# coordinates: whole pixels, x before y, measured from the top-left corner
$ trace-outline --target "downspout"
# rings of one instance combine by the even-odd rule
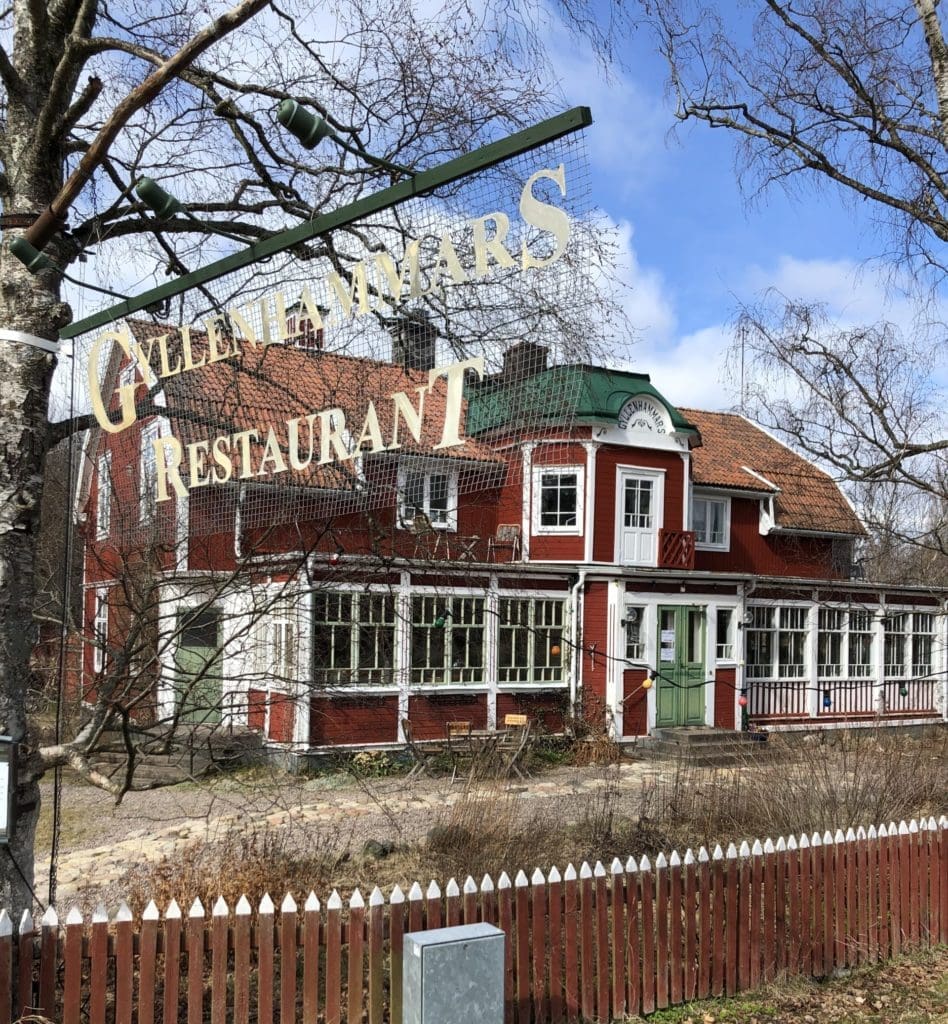
[[[580,621],[582,613],[582,594],[588,571],[580,568],[576,581],[570,589],[570,603],[573,613],[570,624],[569,644],[574,660],[574,667],[570,674],[570,707],[575,713],[577,694],[582,687],[582,659],[579,647],[580,633]]]
[[[242,528],[242,516],[241,512],[245,489],[245,484],[238,484],[238,492],[235,511],[234,544],[234,554],[238,567],[243,557],[241,540]]]
[[[739,723],[740,731],[744,732],[748,731],[749,725],[748,705],[742,706],[738,703],[741,695],[747,696],[746,667],[746,622],[748,611],[747,600],[756,589],[757,580],[753,578],[743,585],[739,612],[740,618],[738,625],[741,641],[740,657],[737,663],[736,672],[734,700],[735,722]]]

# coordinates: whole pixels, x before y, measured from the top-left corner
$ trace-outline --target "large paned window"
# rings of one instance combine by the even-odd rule
[[[452,470],[437,471],[402,469],[399,473],[398,487],[400,502],[399,514],[401,523],[406,526],[411,526],[417,517],[424,515],[435,528],[456,530],[457,492],[457,476]]]
[[[716,614],[716,661],[731,661],[735,659],[735,645],[734,641],[735,621],[735,608],[718,608]]]
[[[934,617],[931,613],[914,612],[912,616],[911,659],[911,675],[916,678],[930,676],[933,669],[933,653]]]
[[[390,684],[394,683],[395,615],[395,597],[390,594],[331,592],[318,592],[313,595],[313,666],[314,682],[319,685],[376,684]]]
[[[534,528],[537,533],[581,533],[583,499],[582,470],[578,467],[541,467],[534,470]]]
[[[563,678],[562,638],[565,602],[560,599],[503,598],[499,600],[498,643],[498,683],[559,683]]]
[[[821,608],[818,613],[818,673],[821,678],[840,678],[843,674],[844,613],[841,609]]]
[[[485,622],[485,602],[483,597],[465,597],[413,596],[411,602],[411,682],[416,685],[446,685],[484,682],[486,637]]]
[[[96,540],[102,540],[108,537],[110,530],[112,489],[111,468],[111,452],[106,452],[98,457],[97,464]]]
[[[645,606],[627,605],[625,609],[624,625],[625,633],[625,657],[627,661],[636,662],[645,660],[646,652]]]
[[[625,481],[623,513],[623,524],[626,528],[651,530],[654,525],[654,495],[655,481],[647,478],[630,478]]]
[[[907,674],[906,661],[908,646],[908,637],[907,633],[908,621],[908,614],[902,613],[888,616],[885,622],[884,647],[884,658],[885,674],[887,678],[895,678],[902,677]]]
[[[935,622],[934,614],[927,612],[904,612],[889,615],[885,620],[885,674],[887,678],[923,678],[931,675],[933,670],[933,646]]]
[[[725,497],[717,497],[695,494],[692,503],[692,526],[695,533],[695,542],[697,547],[709,549],[728,550],[729,540],[730,500]]]
[[[95,592],[95,602],[93,628],[93,672],[102,672],[107,665],[107,650],[109,626],[108,588],[97,588]]]
[[[160,424],[156,421],[143,428],[141,434],[140,469],[140,518],[142,522],[147,522],[152,518],[156,505],[157,467],[157,460],[154,442],[161,436]]]
[[[872,657],[873,625],[873,613],[866,610],[851,610],[848,616],[848,675],[852,678],[869,678],[873,673]]]
[[[794,679],[804,677],[807,619],[807,609],[803,607],[763,607],[757,606],[750,609],[751,621],[747,628],[747,674],[749,678],[770,679]]]

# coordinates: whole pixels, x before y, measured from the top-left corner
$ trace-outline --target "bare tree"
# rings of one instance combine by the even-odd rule
[[[352,149],[367,149],[401,166],[426,166],[537,119],[552,102],[536,30],[543,8],[531,0],[514,5],[446,0],[425,17],[409,1],[356,0],[330,7],[297,0],[243,0],[230,11],[171,0],[141,6],[85,0],[16,1],[0,15],[0,86],[4,110],[0,146],[4,243],[0,256],[0,328],[50,340],[73,316],[62,295],[63,275],[80,257],[95,259],[92,277],[122,292],[209,261],[209,257],[350,200],[390,182],[390,172],[330,145],[315,159],[275,128],[274,108],[289,96],[319,112]],[[55,358],[41,349],[10,335],[0,343],[0,406],[3,410],[0,478],[0,728],[19,742],[25,736],[25,694],[32,684],[28,665],[34,642],[34,557],[45,452],[54,437],[46,413]],[[15,910],[28,905],[39,776],[70,757],[34,756],[24,747],[16,788],[11,858],[0,870],[0,902]],[[55,230],[44,254],[55,263],[32,274],[9,253],[9,241],[36,221]],[[557,9],[607,57],[612,25],[597,20],[592,3],[569,1]],[[137,199],[132,188],[143,175],[158,178],[183,199],[183,207],[163,221]],[[332,258],[363,239],[338,234],[296,255]]]

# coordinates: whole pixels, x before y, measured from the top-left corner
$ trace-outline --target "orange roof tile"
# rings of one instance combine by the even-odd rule
[[[775,495],[775,515],[778,528],[863,535],[865,529],[835,482],[829,475],[740,415],[705,411],[678,407],[679,411],[698,427],[703,445],[692,450],[692,478],[696,485],[740,489]]]

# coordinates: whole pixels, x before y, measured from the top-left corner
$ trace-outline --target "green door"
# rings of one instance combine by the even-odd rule
[[[218,724],[221,718],[222,682],[222,656],[220,650],[220,615],[216,609],[206,609],[198,612],[182,613],[179,618],[179,641],[176,657],[176,688],[181,709],[181,721],[196,724]]]
[[[661,606],[659,610],[658,677],[656,691],[657,710],[656,723],[659,727],[702,725],[705,720],[705,644],[706,614],[704,608],[683,606]]]

